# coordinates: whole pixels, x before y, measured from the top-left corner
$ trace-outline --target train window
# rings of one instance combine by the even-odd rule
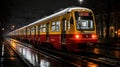
[[[42,30],[43,26],[42,24],[40,27],[40,32],[43,32],[43,28]]]
[[[46,25],[44,24],[45,25],[41,25],[40,28],[40,32],[46,32]]]
[[[46,24],[44,24],[43,27],[43,32],[46,32]]]
[[[23,35],[26,35],[26,30],[24,28],[23,33]]]
[[[55,22],[52,22],[52,27],[51,31],[55,31]]]
[[[30,35],[30,29],[28,27],[27,32],[27,34]]]
[[[33,34],[35,31],[34,27],[31,28],[31,33]]]
[[[65,32],[66,30],[66,26],[67,20],[65,20]]]
[[[38,30],[38,26],[36,26],[36,33]]]
[[[52,23],[51,30],[51,31],[55,32],[56,30],[57,32],[60,31],[60,21],[56,21]]]
[[[60,31],[60,21],[56,21],[56,31]]]
[[[67,26],[68,31],[70,28],[70,21],[68,21]]]
[[[93,20],[92,13],[88,12],[75,12],[76,24],[77,31],[78,30],[93,30],[94,28],[94,24]]]

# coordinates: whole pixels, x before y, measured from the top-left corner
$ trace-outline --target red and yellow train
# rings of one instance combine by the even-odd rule
[[[10,36],[13,38],[24,40],[28,40],[28,41],[33,43],[37,43],[38,47],[39,45],[41,46],[43,45],[47,47],[53,47],[57,49],[65,49],[69,51],[78,51],[83,47],[81,46],[85,46],[89,43],[96,43],[98,42],[98,38],[96,34],[96,25],[94,16],[93,11],[87,8],[79,7],[70,7],[72,8],[67,8],[63,10],[46,17],[32,23],[23,27],[13,31],[9,33],[9,37]]]

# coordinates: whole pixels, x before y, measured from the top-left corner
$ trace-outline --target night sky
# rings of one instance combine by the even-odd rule
[[[0,21],[3,28],[4,26],[6,32],[7,31],[12,31],[9,29],[13,26],[11,25],[15,25],[15,29],[18,28],[22,27],[23,26],[33,22],[45,16],[47,16],[54,13],[54,12],[59,10],[65,8],[73,6],[77,6],[86,7],[92,9],[95,14],[96,16],[96,14],[105,13],[107,11],[108,5],[108,1],[110,1],[110,6],[113,7],[109,10],[112,11],[119,11],[119,8],[117,7],[120,7],[119,2],[116,1],[118,0],[83,0],[82,4],[79,3],[78,0],[1,0],[0,5]]]

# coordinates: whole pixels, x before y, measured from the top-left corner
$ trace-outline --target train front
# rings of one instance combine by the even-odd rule
[[[74,33],[73,31],[74,35],[73,33],[70,43],[71,41],[71,49],[75,50],[73,51],[78,51],[82,49],[85,49],[87,47],[91,47],[95,46],[96,43],[98,43],[98,37],[96,33],[96,25],[93,12],[91,11],[86,11],[88,10],[84,11],[81,11],[77,10],[79,11],[74,11]]]

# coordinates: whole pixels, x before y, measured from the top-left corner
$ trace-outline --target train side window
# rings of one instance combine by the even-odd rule
[[[67,21],[66,19],[65,22],[65,32],[67,28],[66,24],[67,22]]]
[[[56,31],[60,31],[60,21],[56,21]]]
[[[60,30],[60,21],[54,21],[53,23],[52,21],[51,31],[54,32],[59,32]]]
[[[68,21],[67,26],[68,26],[67,28],[69,31],[70,27],[70,21]]]
[[[20,29],[20,34],[21,36],[22,32]]]
[[[40,27],[40,32],[46,32],[46,24],[42,25]]]
[[[55,22],[52,22],[52,27],[51,31],[55,31]]]
[[[35,31],[33,26],[31,29],[31,30],[32,35]]]
[[[26,30],[24,28],[23,33],[23,35],[26,35]]]
[[[43,27],[43,32],[46,32],[46,24],[44,24]]]
[[[36,35],[38,31],[38,26],[36,26]]]
[[[43,28],[42,30],[43,26],[42,24],[40,27],[40,32],[43,32]]]
[[[27,34],[30,35],[30,29],[28,27],[27,32]]]

